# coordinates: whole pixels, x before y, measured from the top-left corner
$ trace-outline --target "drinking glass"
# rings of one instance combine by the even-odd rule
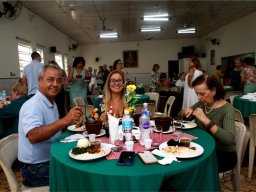
[[[155,132],[152,128],[151,131],[150,133],[152,134],[150,136],[152,140],[152,146],[157,147],[162,143],[162,129],[163,131],[162,127],[156,127],[155,130],[156,128]]]
[[[182,133],[183,124],[181,123],[175,123],[175,133],[174,131],[173,136],[174,136],[177,138],[175,139],[179,141],[182,136],[183,132]]]

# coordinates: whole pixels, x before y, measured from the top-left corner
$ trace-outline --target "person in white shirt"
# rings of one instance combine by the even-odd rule
[[[27,84],[28,90],[28,95],[34,95],[38,89],[38,78],[42,69],[43,65],[41,62],[41,57],[39,53],[35,52],[34,51],[31,55],[32,60],[30,64],[26,65],[23,70],[23,79],[26,84]]]

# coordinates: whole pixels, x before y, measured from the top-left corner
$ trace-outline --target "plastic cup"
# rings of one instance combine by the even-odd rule
[[[127,151],[132,151],[133,150],[134,142],[135,141],[126,141],[125,144]]]
[[[97,134],[89,134],[89,141],[91,142],[95,141],[96,135]]]
[[[144,141],[144,145],[146,149],[150,149],[151,148],[152,140],[153,139],[145,139]]]

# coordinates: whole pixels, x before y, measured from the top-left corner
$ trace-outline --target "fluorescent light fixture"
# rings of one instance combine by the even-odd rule
[[[168,21],[169,20],[169,16],[168,13],[164,13],[166,14],[161,14],[149,15],[145,15],[143,18],[143,20],[148,21]]]
[[[158,32],[163,30],[159,27],[143,27],[139,30],[142,32]]]
[[[186,28],[178,29],[177,33],[178,31],[178,34],[185,34],[192,33],[196,33],[195,27],[190,27],[192,28]]]
[[[117,38],[118,37],[117,32],[112,32],[114,33],[101,33],[99,37],[102,38]]]

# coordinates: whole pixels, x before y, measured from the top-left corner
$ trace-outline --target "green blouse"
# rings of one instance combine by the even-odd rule
[[[213,110],[207,114],[206,114],[205,110],[205,106],[200,101],[195,104],[192,107],[193,110],[197,108],[202,108],[208,118],[212,121],[217,125],[217,132],[214,134],[212,134],[215,140],[217,149],[223,151],[227,151],[232,152],[236,150],[235,147],[235,123],[234,110],[233,106],[229,103],[227,103],[224,105],[220,107]],[[202,122],[197,119],[195,119],[196,124],[197,123],[198,127],[207,131],[210,132]]]

